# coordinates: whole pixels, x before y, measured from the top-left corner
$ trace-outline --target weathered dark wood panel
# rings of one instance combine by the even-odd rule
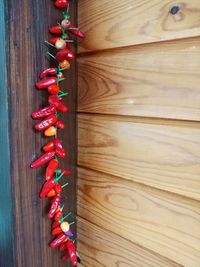
[[[50,38],[48,31],[49,27],[57,22],[59,17],[61,18],[61,13],[54,8],[53,1],[46,0],[42,1],[38,0],[33,1],[27,0],[10,0],[4,2],[6,9],[6,25],[7,25],[5,41],[7,42],[7,53],[8,85],[4,87],[9,96],[9,111],[5,110],[7,117],[9,114],[10,134],[10,155],[5,156],[10,160],[11,164],[10,170],[11,174],[6,186],[6,192],[8,200],[10,192],[9,181],[11,182],[12,192],[13,216],[13,222],[10,222],[11,216],[11,211],[10,202],[8,202],[8,227],[5,232],[10,232],[8,242],[4,250],[11,255],[10,246],[12,233],[14,237],[15,255],[15,263],[5,261],[6,258],[13,258],[5,254],[0,259],[0,266],[12,267],[15,265],[21,267],[55,267],[63,266],[58,250],[51,250],[47,244],[52,240],[50,233],[50,221],[47,217],[47,210],[49,207],[48,200],[39,200],[38,196],[43,180],[44,169],[31,170],[29,166],[31,161],[40,155],[40,149],[48,140],[39,133],[34,132],[33,125],[36,123],[31,119],[30,114],[47,103],[47,93],[37,91],[34,86],[38,78],[40,71],[52,64],[45,55],[48,50],[43,41]],[[68,114],[62,117],[66,124],[66,128],[60,136],[66,149],[69,153],[69,158],[62,162],[63,166],[70,168],[74,172],[69,181],[70,185],[65,191],[66,199],[66,213],[69,209],[76,212],[75,203],[75,190],[76,186],[75,182],[76,144],[75,121],[75,102],[76,98],[75,81],[75,63],[73,63],[71,73],[67,74],[69,78],[63,87],[69,88],[69,95],[66,100],[70,110]],[[1,169],[2,175],[1,183],[3,186],[3,180],[8,178],[2,174],[9,170],[9,165],[2,163],[6,170]],[[75,21],[76,2],[74,2],[72,12]],[[4,143],[8,155],[8,138]],[[1,101],[1,109],[3,110],[2,104],[7,105]],[[1,43],[0,48],[5,49],[1,46],[6,45]],[[6,132],[1,134],[2,138]],[[4,119],[3,123],[8,123]]]

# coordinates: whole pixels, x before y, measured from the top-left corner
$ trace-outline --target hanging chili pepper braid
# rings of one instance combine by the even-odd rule
[[[74,53],[70,50],[70,45],[73,41],[68,34],[69,33],[79,38],[83,38],[86,36],[81,31],[71,24],[69,9],[69,4],[67,0],[56,0],[54,4],[57,9],[67,9],[63,14],[63,20],[50,28],[49,32],[57,37],[52,38],[46,43],[55,48],[55,55],[48,52],[48,55],[55,60],[58,66],[45,69],[41,72],[40,77],[41,80],[36,83],[37,90],[47,90],[50,94],[47,101],[47,105],[43,108],[32,113],[32,119],[40,119],[40,122],[36,123],[34,127],[38,131],[43,131],[44,135],[48,137],[54,137],[54,140],[49,142],[42,148],[44,152],[38,159],[31,163],[31,168],[36,168],[47,164],[45,175],[44,174],[45,181],[39,194],[40,198],[51,198],[51,206],[48,215],[49,218],[53,220],[52,227],[52,234],[55,239],[50,243],[50,247],[53,248],[60,246],[59,251],[65,251],[65,255],[61,257],[64,262],[70,259],[73,265],[77,265],[80,260],[74,244],[75,240],[70,227],[74,222],[69,223],[65,220],[72,215],[70,211],[64,217],[63,212],[64,205],[62,205],[61,196],[64,187],[68,185],[68,182],[61,186],[60,181],[64,175],[70,175],[71,171],[59,168],[59,158],[65,158],[67,154],[63,147],[59,138],[57,137],[58,133],[58,129],[64,129],[64,123],[58,119],[59,115],[68,111],[68,107],[63,103],[62,98],[68,94],[68,93],[62,91],[61,88],[60,83],[65,80],[63,72],[71,67],[68,60],[73,60],[75,57]]]

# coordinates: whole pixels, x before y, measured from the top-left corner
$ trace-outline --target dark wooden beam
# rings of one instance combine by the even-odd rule
[[[51,222],[47,217],[47,211],[49,208],[49,200],[39,200],[38,194],[44,181],[44,168],[33,170],[28,167],[32,161],[41,154],[40,148],[49,140],[43,137],[41,133],[37,133],[32,129],[35,123],[31,118],[29,114],[47,104],[47,98],[48,94],[45,91],[41,92],[36,90],[34,85],[38,78],[39,72],[54,63],[45,56],[48,49],[44,44],[44,40],[50,39],[49,27],[57,22],[61,17],[61,13],[54,8],[53,1],[47,0],[21,0],[17,1],[13,0],[5,0],[0,5],[6,4],[6,14],[5,21],[2,15],[0,28],[1,38],[5,35],[4,42],[0,42],[0,49],[2,57],[1,70],[1,82],[3,90],[0,91],[1,109],[2,111],[0,115],[1,125],[1,131],[0,129],[2,148],[1,161],[2,165],[1,170],[0,190],[2,191],[0,198],[2,206],[0,210],[0,222],[3,245],[0,249],[0,267],[12,267],[16,266],[25,267],[59,267],[64,265],[60,258],[60,254],[57,249],[53,250],[49,248],[48,244],[52,240],[51,233]],[[66,124],[66,128],[63,133],[59,135],[69,153],[69,157],[62,162],[62,167],[69,168],[74,172],[69,181],[70,185],[64,192],[66,198],[65,211],[72,210],[76,215],[76,122],[75,112],[76,92],[75,63],[73,63],[71,73],[66,75],[69,77],[66,83],[64,84],[63,89],[69,88],[69,95],[66,99],[70,112],[62,117]],[[71,11],[76,21],[76,1]],[[6,73],[5,63],[7,66],[7,78]],[[0,12],[3,13],[3,5]],[[71,217],[71,221],[75,220]]]

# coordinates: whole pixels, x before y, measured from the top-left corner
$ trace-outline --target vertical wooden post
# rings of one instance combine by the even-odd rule
[[[43,41],[50,39],[49,27],[61,19],[61,13],[54,8],[53,1],[47,0],[18,0],[5,0],[0,3],[1,20],[0,30],[2,42],[0,44],[1,59],[2,61],[0,66],[1,74],[0,107],[1,111],[0,116],[1,125],[0,132],[1,152],[0,185],[0,235],[1,239],[0,252],[0,267],[7,267],[24,266],[31,267],[59,267],[63,265],[58,251],[49,248],[48,243],[52,240],[51,233],[51,223],[47,216],[47,212],[49,208],[49,200],[39,200],[38,194],[44,181],[43,177],[44,169],[31,170],[29,166],[31,161],[42,153],[40,149],[48,140],[39,133],[34,132],[33,127],[35,123],[30,116],[32,112],[47,104],[47,91],[40,92],[36,90],[34,85],[41,70],[53,64],[45,55],[48,50]],[[75,102],[76,98],[75,63],[73,63],[72,71],[66,75],[69,77],[62,89],[69,89],[69,96],[66,100],[70,110],[69,114],[62,117],[66,124],[66,129],[60,136],[69,154],[69,158],[62,162],[62,167],[71,169],[73,174],[68,181],[70,185],[65,191],[66,199],[65,212],[71,210],[76,214],[76,184],[75,180],[76,174],[76,141]],[[76,2],[74,1],[72,13],[75,20]],[[64,266],[71,266],[70,263]]]

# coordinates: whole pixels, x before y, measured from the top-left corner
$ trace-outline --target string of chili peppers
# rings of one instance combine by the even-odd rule
[[[61,178],[65,175],[70,175],[71,171],[63,169],[59,167],[59,158],[66,158],[66,153],[57,134],[59,129],[64,129],[64,123],[59,119],[59,115],[68,111],[67,107],[63,102],[63,97],[67,95],[67,92],[62,91],[60,84],[65,79],[63,71],[69,70],[70,66],[69,60],[73,60],[75,56],[73,52],[70,49],[70,44],[74,41],[70,39],[70,33],[75,36],[80,38],[84,38],[84,34],[70,22],[69,2],[66,0],[56,0],[54,4],[56,8],[64,10],[63,15],[64,16],[61,22],[50,28],[50,33],[55,37],[45,42],[56,50],[55,56],[48,52],[48,55],[54,59],[56,63],[56,67],[48,68],[40,73],[40,80],[36,84],[37,89],[42,90],[48,90],[49,93],[47,106],[37,111],[32,113],[32,119],[43,119],[34,126],[37,131],[44,131],[45,137],[54,137],[53,141],[48,142],[43,148],[44,153],[36,160],[31,164],[31,168],[35,168],[46,165],[45,181],[39,194],[40,198],[51,198],[51,205],[48,217],[53,220],[52,225],[52,234],[55,238],[50,244],[51,249],[59,246],[59,251],[65,251],[66,255],[62,256],[63,261],[71,260],[73,266],[75,265],[81,260],[76,250],[74,236],[70,228],[70,227],[74,222],[70,223],[66,220],[71,216],[71,212],[68,212],[64,217],[63,212],[64,205],[62,205],[61,194],[64,187],[68,185],[68,183],[61,185],[60,182]]]

